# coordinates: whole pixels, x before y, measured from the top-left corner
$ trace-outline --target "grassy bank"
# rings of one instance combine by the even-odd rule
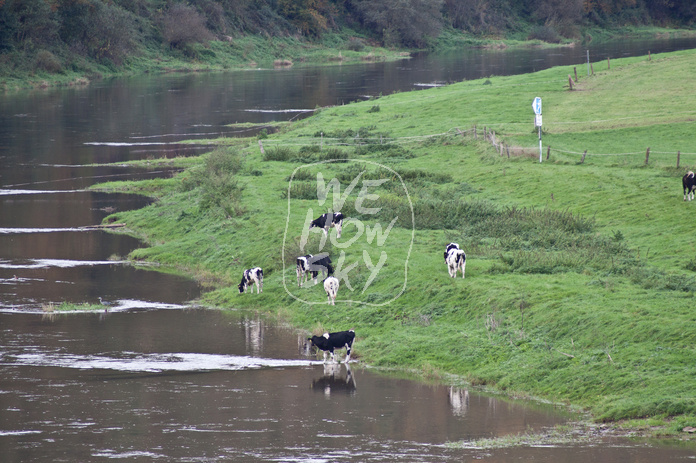
[[[47,59],[45,55],[36,56],[21,51],[4,53],[0,62],[0,89],[7,91],[38,87],[86,85],[91,81],[104,78],[153,73],[180,72],[203,72],[296,66],[301,65],[335,65],[345,63],[368,62],[402,59],[409,54],[404,50],[394,50],[372,45],[366,40],[351,39],[349,30],[342,33],[329,34],[321,41],[310,41],[294,37],[266,37],[254,35],[239,36],[225,41],[216,40],[205,44],[193,44],[184,51],[153,46],[146,47],[125,59],[118,65],[91,60],[67,52],[50,54],[51,67],[41,63]]]
[[[428,376],[449,378],[452,373],[471,385],[487,385],[516,396],[537,396],[586,408],[598,420],[649,419],[667,426],[661,432],[679,432],[684,426],[696,426],[694,345],[696,320],[693,308],[696,285],[696,243],[688,216],[694,204],[682,201],[681,176],[696,165],[693,125],[696,97],[685,84],[696,71],[696,53],[690,51],[593,63],[594,73],[567,87],[572,68],[561,67],[523,76],[495,77],[317,110],[313,117],[297,122],[262,141],[263,154],[258,141],[218,140],[221,146],[173,179],[100,185],[103,189],[147,191],[159,200],[142,210],[116,213],[107,220],[126,223],[130,232],[145,239],[151,246],[132,252],[131,259],[156,261],[183,270],[210,286],[205,302],[222,307],[256,309],[280,317],[307,331],[356,329],[355,355],[368,364],[417,370]],[[328,306],[321,285],[297,288],[294,256],[329,251],[342,279],[336,306]],[[322,233],[306,233],[306,219],[338,207],[353,220],[345,225],[342,237],[322,243]],[[449,278],[442,254],[449,241],[457,241],[467,254],[466,278]],[[264,293],[239,295],[236,285],[244,268],[264,268]],[[540,163],[531,103],[537,95],[543,98],[544,163]],[[336,179],[324,202],[316,194]],[[496,146],[485,136],[494,130]]]

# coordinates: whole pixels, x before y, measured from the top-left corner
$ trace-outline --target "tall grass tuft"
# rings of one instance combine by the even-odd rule
[[[190,175],[182,179],[181,190],[185,191],[200,190],[200,196],[198,204],[201,210],[218,209],[228,218],[244,214],[246,210],[241,201],[242,188],[238,183],[235,176],[243,167],[240,153],[233,148],[221,148],[212,152],[206,157],[203,165],[189,171]]]

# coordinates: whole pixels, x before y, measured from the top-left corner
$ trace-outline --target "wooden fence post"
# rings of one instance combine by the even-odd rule
[[[507,156],[508,160],[510,157],[510,152],[509,145],[506,144]]]
[[[651,54],[649,49],[648,54],[648,61],[651,61]]]
[[[264,149],[262,143],[261,139],[260,141],[259,139],[259,145],[261,154],[265,154]]]
[[[645,163],[647,166],[649,159],[650,148],[648,147],[646,151],[646,154]]]
[[[581,164],[584,163],[585,157],[587,153],[587,150],[585,150],[582,156],[581,163]]]
[[[550,144],[547,149],[546,161],[547,160],[549,160],[550,152]]]
[[[568,77],[569,88],[572,92],[573,88],[572,78],[570,74],[569,73]]]
[[[608,56],[607,60],[608,70],[610,70],[610,59]]]
[[[574,73],[575,79],[574,79],[577,84],[578,81],[577,73],[577,69],[575,66],[574,69]]]
[[[677,156],[677,163],[676,167],[679,168],[680,162],[680,151],[678,151]]]
[[[594,75],[593,65],[591,62],[590,67],[591,71],[591,75]]]

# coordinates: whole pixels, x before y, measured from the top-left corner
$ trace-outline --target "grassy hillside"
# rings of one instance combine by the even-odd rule
[[[115,214],[107,220],[125,222],[131,232],[146,239],[151,247],[134,251],[130,258],[157,261],[182,269],[210,285],[205,301],[222,307],[255,309],[276,315],[307,331],[356,329],[355,355],[368,364],[411,369],[445,380],[488,385],[511,394],[537,396],[583,407],[600,420],[670,417],[669,432],[696,425],[696,367],[694,363],[696,267],[696,242],[689,217],[696,204],[682,201],[681,176],[696,165],[694,126],[696,96],[686,83],[696,70],[696,53],[691,51],[593,64],[595,74],[567,87],[572,68],[556,68],[528,75],[470,81],[428,90],[396,94],[369,101],[325,109],[262,140],[263,155],[257,140],[218,140],[219,148],[173,179],[104,185],[100,188],[143,191],[160,199],[145,209]],[[295,279],[294,256],[329,251],[342,279],[336,306],[328,306],[321,285],[298,288]],[[306,233],[306,219],[338,207],[353,221],[344,226],[342,238],[321,242],[322,234]],[[444,246],[454,240],[467,252],[466,278],[449,278],[443,258]],[[261,265],[266,276],[262,295],[239,294],[236,286],[244,268]],[[543,161],[540,165],[531,101],[538,96],[543,98]],[[341,190],[330,190],[324,202],[317,196],[334,177]],[[504,155],[483,136],[493,130]]]

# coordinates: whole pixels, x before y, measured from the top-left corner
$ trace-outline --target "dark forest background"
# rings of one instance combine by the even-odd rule
[[[266,37],[299,37],[308,41],[318,41],[328,34],[349,32],[361,39],[347,42],[358,48],[365,43],[395,48],[432,48],[442,34],[465,34],[482,38],[540,39],[549,43],[581,38],[585,29],[592,28],[609,29],[630,26],[656,26],[672,28],[693,27],[696,16],[696,1],[692,0],[188,0],[0,0],[0,69],[6,68],[11,60],[29,59],[44,71],[60,70],[68,55],[118,67],[128,58],[150,48],[182,51],[184,57],[194,44],[205,44],[216,40],[229,42],[240,36],[255,35]]]

